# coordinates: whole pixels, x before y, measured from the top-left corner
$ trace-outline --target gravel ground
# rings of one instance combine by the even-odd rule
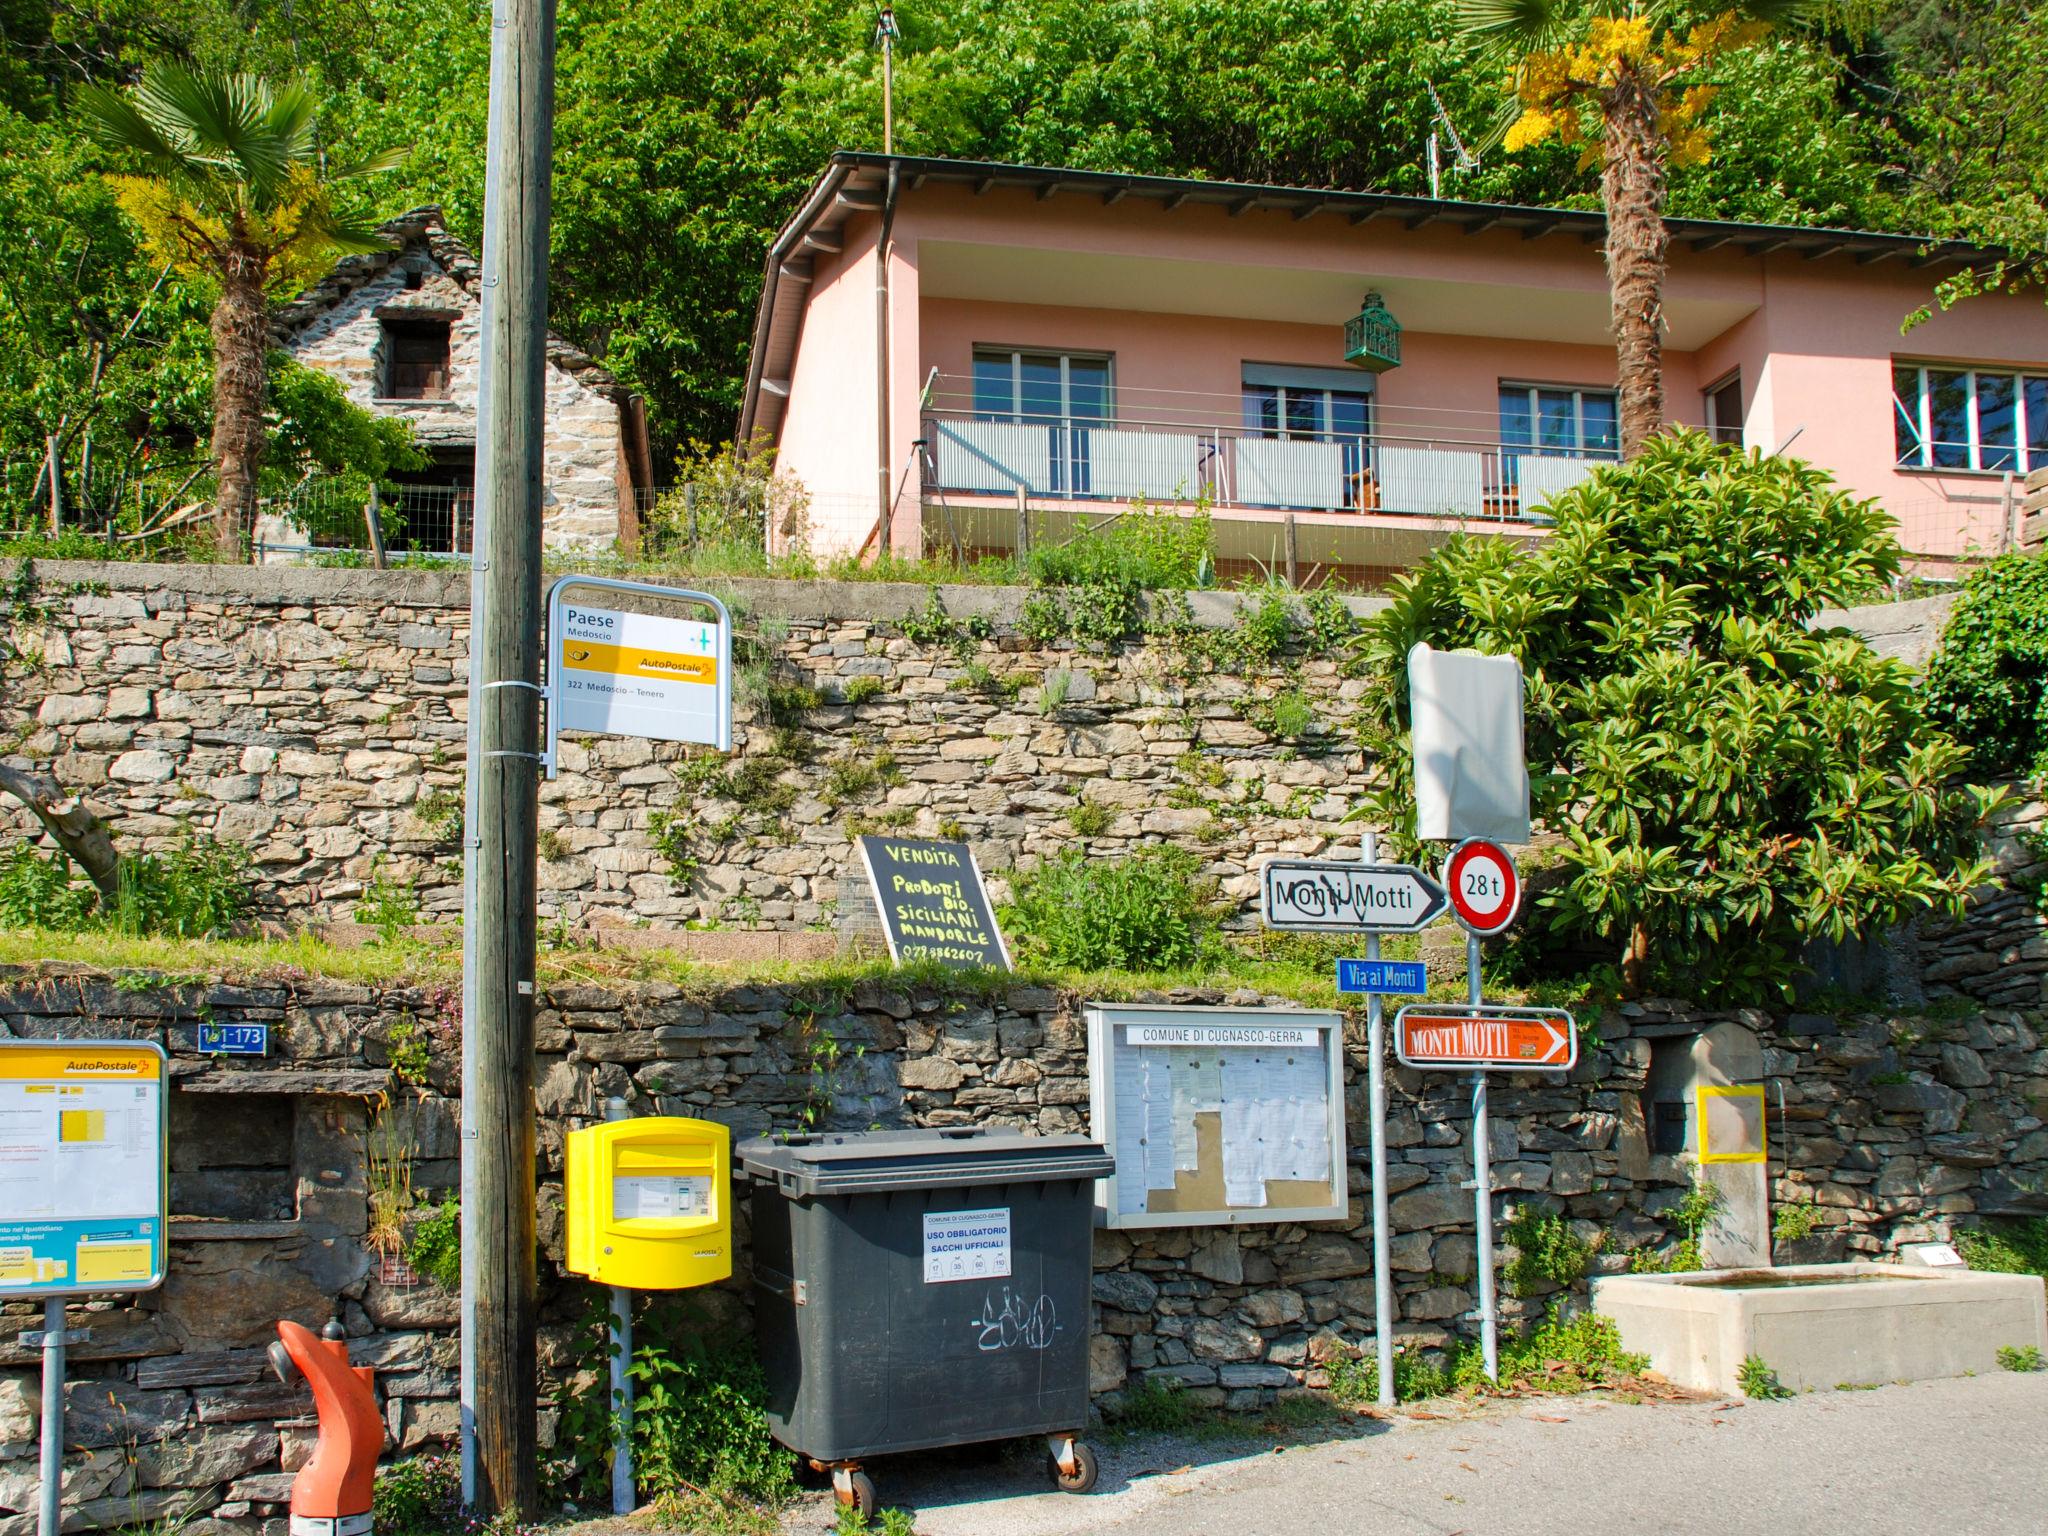
[[[1102,1482],[1089,1497],[1048,1491],[1041,1448],[1018,1446],[886,1459],[871,1466],[883,1503],[913,1512],[919,1536],[1169,1536],[1213,1532],[1237,1536],[1412,1536],[1603,1536],[1618,1533],[1700,1533],[1705,1536],[2044,1536],[2048,1531],[2048,1374],[2002,1374],[1758,1402],[1625,1403],[1591,1398],[1520,1399],[1432,1416],[1350,1420],[1281,1445],[1141,1439],[1102,1445]],[[816,1536],[834,1521],[829,1500],[815,1495],[791,1512],[784,1528],[795,1536]]]

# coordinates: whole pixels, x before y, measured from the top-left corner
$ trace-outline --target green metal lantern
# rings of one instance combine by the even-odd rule
[[[1370,291],[1365,295],[1361,312],[1346,322],[1344,341],[1345,358],[1349,362],[1377,374],[1399,366],[1401,362],[1401,326],[1385,306],[1379,291]]]

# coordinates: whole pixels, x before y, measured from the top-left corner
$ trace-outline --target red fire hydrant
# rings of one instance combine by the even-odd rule
[[[374,1475],[385,1436],[373,1394],[371,1368],[349,1365],[345,1335],[337,1322],[330,1321],[319,1336],[296,1322],[279,1321],[280,1341],[267,1350],[274,1372],[287,1383],[303,1376],[313,1392],[320,1425],[314,1454],[296,1475],[291,1492],[290,1536],[367,1536],[371,1530]]]

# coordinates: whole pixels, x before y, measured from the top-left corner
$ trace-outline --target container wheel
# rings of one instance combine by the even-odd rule
[[[839,1501],[857,1511],[863,1522],[873,1520],[878,1508],[877,1490],[872,1480],[865,1472],[855,1470],[848,1477]]]
[[[1061,1468],[1056,1457],[1049,1455],[1048,1459],[1055,1483],[1061,1491],[1076,1494],[1088,1494],[1096,1485],[1100,1471],[1096,1455],[1088,1445],[1076,1441],[1073,1446],[1074,1471],[1070,1474]]]

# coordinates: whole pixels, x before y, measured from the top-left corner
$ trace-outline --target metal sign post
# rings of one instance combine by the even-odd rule
[[[1477,1264],[1479,1280],[1479,1319],[1482,1324],[1484,1370],[1489,1381],[1498,1381],[1497,1290],[1494,1272],[1494,1240],[1490,1169],[1490,1125],[1487,1072],[1482,1067],[1472,1072],[1472,1123]],[[1481,1005],[1481,951],[1479,935],[1468,930],[1466,948],[1469,1005]]]
[[[1388,1197],[1386,1186],[1386,1111],[1384,1013],[1381,995],[1376,991],[1368,993],[1368,1072],[1376,1350],[1379,1406],[1391,1408],[1395,1403],[1393,1328],[1396,1316],[1391,1273]],[[1377,850],[1377,833],[1368,829],[1362,836],[1361,856],[1368,866],[1374,863]],[[1379,963],[1381,940],[1378,932],[1366,934],[1367,963]]]
[[[629,1515],[637,1506],[632,1450],[633,1386],[631,1371],[634,1349],[632,1319],[632,1291],[625,1286],[610,1287],[610,1391],[614,1409],[611,1481],[613,1513],[620,1516]],[[630,1110],[624,1098],[610,1097],[605,1103],[605,1120],[618,1121],[629,1118]]]

